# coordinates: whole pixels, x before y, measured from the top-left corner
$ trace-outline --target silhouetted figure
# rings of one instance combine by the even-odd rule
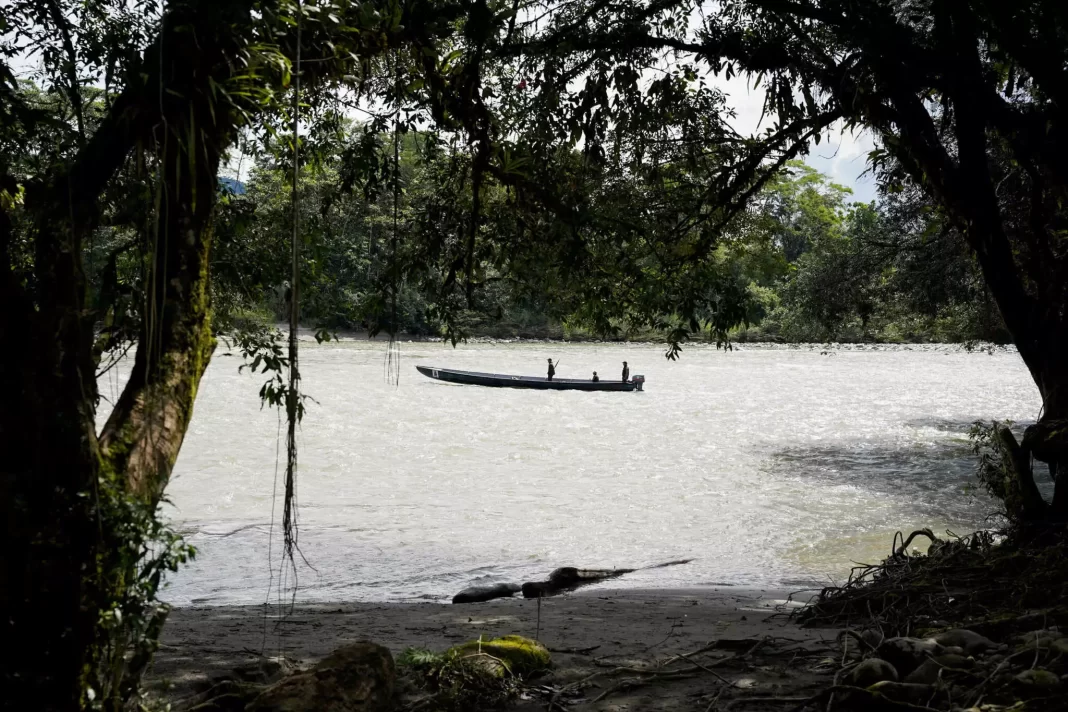
[[[595,382],[599,382],[599,380],[600,380],[596,371],[593,372],[592,381]]]
[[[547,380],[552,381],[555,374],[555,369],[553,360],[549,357],[548,362]]]
[[[630,372],[628,365],[626,361],[623,362],[622,377],[622,382],[628,382],[629,378]]]

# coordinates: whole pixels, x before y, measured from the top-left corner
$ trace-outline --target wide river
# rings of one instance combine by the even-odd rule
[[[1041,400],[1015,352],[969,353],[953,347],[852,348],[739,348],[727,353],[708,346],[689,346],[678,362],[668,362],[657,345],[470,344],[402,343],[399,386],[385,381],[383,343],[352,340],[320,345],[305,340],[301,357],[305,391],[314,398],[300,430],[299,505],[299,601],[445,600],[471,583],[541,579],[557,566],[633,567],[692,557],[690,565],[634,573],[608,585],[629,587],[808,586],[845,579],[852,561],[872,561],[888,553],[894,532],[926,526],[963,533],[982,527],[992,503],[968,492],[975,469],[965,432],[974,419],[1011,418],[1022,424],[1035,420]],[[195,413],[169,488],[170,514],[199,555],[172,580],[164,597],[177,605],[263,603],[278,579],[284,434],[277,411],[261,409],[257,394],[262,377],[237,372],[240,362],[221,344],[200,388]],[[548,356],[560,359],[558,377],[617,376],[623,359],[648,380],[644,393],[544,392],[448,385],[418,375],[416,363],[502,373],[539,374]],[[110,396],[120,383],[108,381],[102,391]]]

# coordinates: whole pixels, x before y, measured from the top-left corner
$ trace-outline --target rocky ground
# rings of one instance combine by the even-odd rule
[[[726,589],[683,591],[586,591],[542,600],[540,612],[537,600],[514,598],[475,604],[345,604],[301,607],[284,619],[259,607],[180,608],[170,615],[151,680],[152,688],[179,709],[188,709],[211,699],[203,692],[226,677],[256,683],[268,683],[293,670],[310,668],[333,651],[362,640],[384,645],[396,659],[409,647],[440,651],[466,641],[516,634],[538,639],[551,652],[552,668],[516,689],[513,710],[569,709],[578,711],[703,710],[745,698],[745,710],[784,710],[783,702],[765,697],[804,699],[833,681],[840,649],[836,629],[801,629],[783,613],[783,592],[737,591]],[[416,705],[427,696],[415,679],[400,680],[395,709]],[[283,655],[287,666],[276,663]]]
[[[668,591],[585,591],[546,599],[504,599],[478,604],[349,604],[300,608],[284,618],[258,608],[183,609],[173,612],[150,684],[156,695],[180,710],[203,712],[405,711],[458,712],[504,706],[519,711],[660,712],[885,710],[889,712],[1068,712],[1068,554],[1068,535],[1059,527],[1053,533],[1015,534],[1000,544],[987,534],[948,541],[935,540],[927,556],[908,554],[908,540],[880,565],[859,568],[844,587],[826,590],[800,614],[777,593],[718,590]]]

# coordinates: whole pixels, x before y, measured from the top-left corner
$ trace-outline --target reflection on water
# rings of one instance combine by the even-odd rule
[[[608,586],[776,585],[842,578],[853,561],[885,555],[895,530],[923,526],[965,532],[982,524],[990,504],[963,492],[973,469],[964,433],[975,418],[1034,419],[1040,403],[1021,361],[1013,353],[969,354],[954,349],[840,350],[833,359],[809,349],[745,349],[724,353],[708,347],[688,348],[679,363],[666,362],[658,346],[528,344],[451,346],[402,343],[402,380],[396,388],[383,381],[384,345],[357,341],[303,346],[304,387],[316,400],[302,424],[299,493],[302,551],[313,568],[301,568],[299,600],[443,599],[473,582],[529,580],[562,565],[630,567],[695,556],[694,564],[629,575]],[[278,470],[279,416],[257,402],[258,379],[237,372],[237,358],[216,357],[205,377],[171,487],[172,516],[201,554],[174,578],[166,598],[176,603],[261,603],[268,589],[273,507],[274,557],[278,559],[280,503],[273,495]],[[414,370],[415,363],[503,373],[538,373],[547,356],[560,359],[559,377],[613,374],[625,359],[648,380],[645,393],[543,392],[456,386],[428,380]],[[101,384],[106,395],[121,384]]]

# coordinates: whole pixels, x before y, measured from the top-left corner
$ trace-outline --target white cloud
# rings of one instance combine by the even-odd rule
[[[813,145],[809,155],[804,159],[807,164],[827,175],[834,181],[852,189],[854,201],[867,202],[875,199],[876,187],[871,175],[863,175],[867,166],[867,155],[874,147],[874,138],[868,130],[846,131],[838,124],[821,141],[819,145]],[[765,93],[762,87],[752,87],[753,80],[744,76],[728,78],[709,76],[711,83],[727,95],[727,104],[736,112],[736,117],[728,123],[742,135],[750,135],[770,125],[769,118],[765,116],[761,122]]]

